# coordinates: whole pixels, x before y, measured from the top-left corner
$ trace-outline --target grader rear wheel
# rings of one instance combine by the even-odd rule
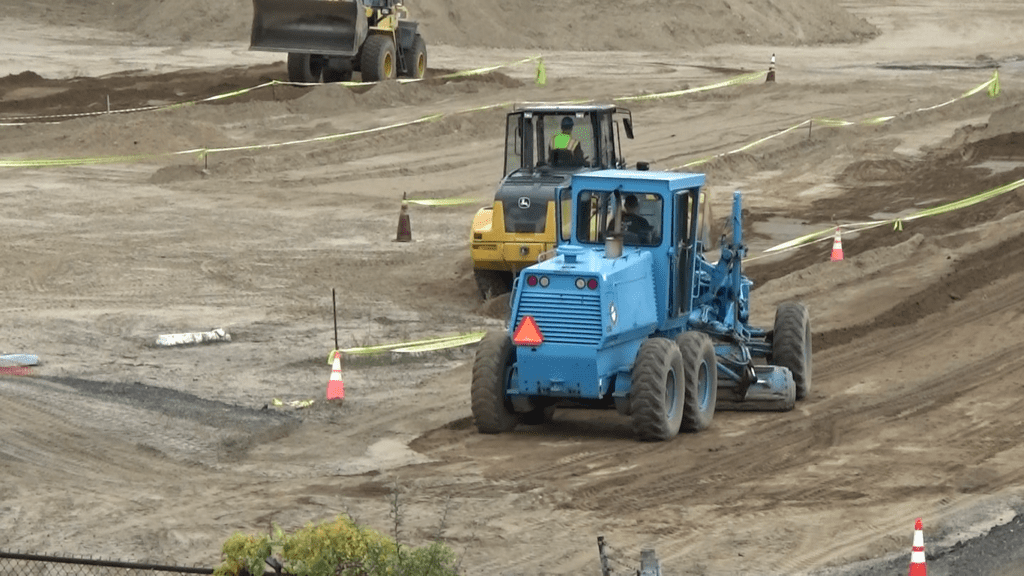
[[[663,441],[671,439],[678,434],[683,416],[683,395],[681,387],[684,376],[682,357],[678,346],[673,342],[664,338],[652,337],[643,342],[638,353],[632,370],[631,413],[633,428],[640,440],[651,441]]]
[[[707,429],[711,424],[717,404],[717,362],[713,344],[708,334],[697,332],[683,332],[675,339],[681,353],[685,378],[683,415],[682,419],[681,430],[695,432]]]
[[[507,397],[506,391],[513,375],[515,360],[515,347],[507,333],[503,331],[490,331],[482,339],[477,349],[472,372],[471,407],[475,423],[480,433],[493,434],[510,431],[514,429],[519,419]]]

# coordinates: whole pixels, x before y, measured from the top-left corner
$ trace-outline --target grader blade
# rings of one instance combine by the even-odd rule
[[[340,56],[355,56],[368,32],[368,24],[363,3],[359,0],[253,0],[254,13],[251,34],[250,49],[257,50]]]
[[[795,406],[796,387],[791,372],[787,368],[772,366],[755,366],[756,380],[741,394],[736,387],[726,386],[719,386],[718,393],[717,410],[728,411],[791,411]]]

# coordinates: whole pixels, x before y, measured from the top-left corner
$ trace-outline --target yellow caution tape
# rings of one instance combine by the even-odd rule
[[[285,402],[283,402],[275,397],[272,401],[272,405],[277,406],[288,406],[298,408],[305,408],[312,405],[316,402],[312,399],[306,400],[296,400]]]
[[[121,156],[51,159],[19,160],[0,160],[0,167],[22,167],[74,166],[113,163],[126,163],[147,160],[176,155],[197,154],[200,160],[212,153],[221,152],[268,149],[299,144],[336,140],[361,135],[379,132],[416,124],[433,121],[444,116],[439,113],[414,120],[378,127],[342,133],[331,134],[312,138],[275,143],[232,147],[191,149],[182,151],[158,154]]]
[[[686,168],[705,163],[719,157],[741,152],[754,147],[764,142],[774,138],[779,137],[808,124],[811,121],[804,121],[799,124],[792,126],[781,131],[745,145],[737,149],[689,162],[678,167],[670,168],[670,172],[682,168]]]
[[[896,115],[889,115],[870,118],[858,121],[823,118],[817,118],[806,120],[736,149],[691,161],[676,167],[669,168],[670,171],[680,170],[709,162],[714,159],[744,151],[772,139],[783,135],[803,126],[812,126],[816,124],[826,127],[842,127],[860,125],[871,125],[884,123],[895,119]],[[978,93],[987,88],[989,89],[989,95],[993,97],[998,94],[998,72],[996,72],[991,79],[953,99],[933,106],[918,109],[912,112],[922,112],[934,110]]]
[[[514,62],[464,71],[457,72],[450,74],[437,77],[443,79],[460,77],[483,74],[503,68],[516,66],[534,61],[541,61],[541,56],[532,56]]]
[[[485,332],[479,332],[465,335],[461,337],[453,338],[432,343],[427,343],[400,347],[389,350],[395,353],[420,353],[464,346],[478,342],[483,338]]]
[[[4,118],[7,120],[24,120],[35,121],[53,119],[65,119],[107,115],[112,114],[119,114],[166,110],[194,105],[198,103],[214,101],[237,96],[280,83],[274,80],[258,85],[200,99],[162,105],[156,105],[123,109],[114,109],[102,111],[49,115],[34,115]]]
[[[988,88],[988,94],[990,97],[994,97],[998,95],[1000,91],[1000,84],[998,75],[998,71],[994,71],[992,80]]]
[[[99,157],[73,158],[50,159],[0,160],[0,167],[17,168],[63,166],[79,166],[118,163],[130,163],[163,157],[181,153],[165,153],[161,154],[117,156]]]
[[[710,90],[747,82],[760,77],[765,73],[759,71],[745,74],[727,80],[712,84],[698,87],[661,93],[622,97],[614,98],[615,101],[631,101],[674,97],[689,94]]]
[[[892,219],[867,221],[845,224],[841,226],[844,231],[861,231],[885,225],[892,224],[894,232],[903,230],[903,222],[947,213],[971,206],[1009,192],[1014,191],[1024,186],[1024,178],[987,191],[956,201],[919,211],[910,215]],[[830,228],[811,233],[782,243],[764,250],[761,255],[745,259],[750,261],[769,254],[787,251],[812,243],[826,240],[832,238],[839,226],[835,226]]]
[[[405,202],[426,206],[454,206],[479,202],[477,200],[464,198],[451,198],[449,199],[406,199]]]
[[[360,355],[376,354],[386,352],[403,352],[437,350],[462,346],[476,342],[483,338],[485,332],[475,332],[466,334],[413,341],[344,349],[340,351],[347,354]]]
[[[4,122],[0,126],[19,126],[25,123],[20,121],[35,121],[68,119],[97,116],[167,110],[207,102],[211,102],[240,96],[263,88],[281,85],[286,86],[312,87],[322,85],[320,82],[312,83],[272,80],[257,85],[198,99],[168,104],[78,113],[43,115],[29,115],[10,117],[4,117]],[[534,61],[542,62],[541,56],[533,56],[513,62],[474,69],[438,76],[433,78],[443,79],[477,75]],[[336,84],[351,86],[360,86],[374,84],[374,82],[337,82]],[[424,79],[408,79],[404,78],[396,80],[401,83],[416,82]]]
[[[157,154],[77,158],[10,160],[0,159],[0,168],[32,168],[58,166],[74,166],[136,162],[181,154],[198,154],[200,161],[213,152],[241,151],[267,149],[300,144],[329,141],[378,132],[439,119],[446,115],[442,113],[436,113],[419,119],[368,129],[276,143],[217,148],[205,148]],[[753,72],[724,81],[695,88],[664,93],[615,98],[622,101],[670,97],[714,89],[744,82],[760,76],[762,72]],[[709,161],[720,156],[740,152],[812,122],[808,120],[732,151],[714,156],[692,161],[670,170],[692,167]],[[260,85],[206,98],[201,100],[156,107],[162,109],[191,105],[197,102],[210,101],[230,97],[268,86],[281,84],[312,85],[317,84],[289,83],[271,81]],[[998,94],[998,72],[991,79],[951,101],[918,111],[931,110],[977,93],[987,88],[992,96]],[[540,55],[523,59],[513,63],[454,73],[443,77],[455,77],[482,73],[502,67],[536,60],[541,61]],[[826,126],[848,126],[856,123],[843,120],[817,119],[813,120]],[[508,106],[508,101],[503,103],[486,105],[457,112],[464,113]],[[866,120],[861,123],[879,123],[891,120],[895,116],[886,116]],[[578,104],[589,100],[566,101],[562,104]]]

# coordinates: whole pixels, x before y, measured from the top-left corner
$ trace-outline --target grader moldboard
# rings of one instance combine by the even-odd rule
[[[522,269],[513,290],[510,321],[506,330],[487,332],[476,352],[471,385],[472,413],[480,433],[509,432],[519,424],[539,424],[550,418],[555,407],[612,408],[629,417],[640,440],[664,441],[682,431],[697,432],[710,426],[716,409],[788,411],[809,394],[812,381],[811,323],[806,305],[787,301],[777,308],[772,330],[748,325],[751,281],[742,275],[741,264],[747,248],[742,244],[741,194],[734,193],[730,238],[722,237],[720,258],[714,264],[706,258],[700,226],[705,176],[701,174],[613,169],[573,174],[571,187],[562,190],[555,208],[569,207],[571,224],[561,229],[555,257]],[[629,195],[637,200],[635,213],[623,212]],[[647,226],[624,225],[640,216]]]
[[[288,77],[291,82],[306,83],[350,81],[354,72],[360,72],[363,81],[374,82],[399,77],[424,78],[427,66],[427,46],[418,30],[418,23],[408,19],[408,11],[400,0],[252,0],[254,10],[249,49],[288,53]]]

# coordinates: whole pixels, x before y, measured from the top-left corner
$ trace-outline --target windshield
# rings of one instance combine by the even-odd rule
[[[580,242],[599,244],[604,243],[607,236],[614,231],[615,219],[617,215],[621,221],[620,227],[625,245],[640,246],[655,246],[661,244],[662,234],[662,219],[663,200],[659,195],[653,194],[602,192],[582,191],[579,196],[576,208],[577,220],[577,236]]]
[[[587,111],[557,112],[541,112],[531,111],[509,115],[506,133],[505,175],[518,170],[531,170],[544,167],[574,170],[587,167],[608,167],[611,163],[610,158],[612,147],[609,115],[604,115],[609,126],[601,127],[594,124],[597,116]],[[597,141],[598,134],[607,141],[600,146]]]

